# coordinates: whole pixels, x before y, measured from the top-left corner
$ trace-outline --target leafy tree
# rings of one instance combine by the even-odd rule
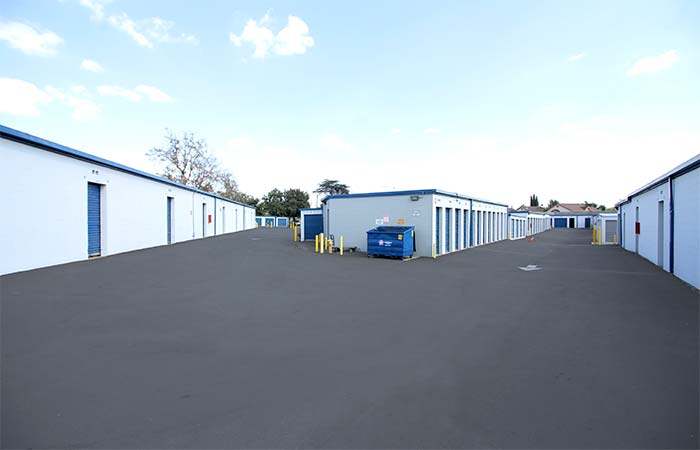
[[[285,208],[285,202],[284,193],[278,189],[275,188],[265,195],[257,206],[257,211],[258,215],[285,216],[286,211]]]
[[[548,210],[552,208],[558,204],[559,202],[558,200],[552,199],[551,199],[548,204],[547,208],[546,209]]]
[[[318,186],[314,193],[323,193],[331,195],[338,194],[349,194],[349,187],[345,184],[341,183],[337,180],[324,179]]]
[[[599,205],[597,206],[598,208],[599,209],[603,211],[606,211],[607,209],[605,205]]]
[[[539,201],[537,195],[535,195],[533,194],[530,198],[530,206],[535,206],[533,207],[539,206]]]
[[[305,192],[299,189],[290,189],[283,191],[277,189],[273,189],[265,195],[257,206],[257,215],[265,215],[289,217],[298,217],[300,208],[304,208],[309,207],[309,195]]]
[[[166,145],[162,147],[154,147],[145,154],[152,160],[166,163],[162,174],[165,178],[208,192],[214,192],[222,189],[226,182],[236,187],[235,182],[231,174],[221,169],[215,156],[211,153],[205,140],[198,138],[192,133],[184,132],[181,138],[170,130],[166,130]]]
[[[286,212],[285,217],[300,217],[300,208],[307,208],[310,206],[308,193],[299,189],[289,189],[283,192],[285,202]]]

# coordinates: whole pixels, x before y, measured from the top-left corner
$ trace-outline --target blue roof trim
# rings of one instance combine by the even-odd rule
[[[298,210],[303,211],[320,211],[323,209],[319,207],[317,208],[301,208]]]
[[[432,195],[434,194],[475,201],[488,204],[507,207],[508,205],[502,203],[494,202],[473,197],[463,195],[456,193],[449,192],[437,189],[424,189],[422,190],[390,191],[384,192],[363,193],[351,194],[335,194],[326,196],[322,201],[323,202],[330,199],[351,198],[372,197],[401,196],[412,195]]]
[[[108,160],[65,146],[1,125],[0,126],[0,137],[66,156],[96,164],[159,182],[204,195],[250,208],[254,208],[253,206],[239,202],[211,193],[207,192],[182,184],[145,172]]]

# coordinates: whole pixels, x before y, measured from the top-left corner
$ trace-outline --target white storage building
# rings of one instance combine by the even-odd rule
[[[579,229],[592,227],[593,219],[598,213],[596,212],[561,212],[559,213],[548,213],[551,218],[551,227],[556,228],[575,228]]]
[[[508,223],[509,227],[509,232],[508,237],[512,240],[520,239],[528,236],[541,233],[550,229],[551,227],[551,221],[550,214],[541,212],[514,211],[509,213],[509,219]]]
[[[624,248],[640,255],[692,285],[700,289],[700,154],[691,159],[632,193],[618,204],[620,245]]]
[[[605,245],[613,245],[618,243],[618,214],[615,212],[602,212],[593,218],[593,227],[595,231],[595,239],[594,244]]]
[[[334,195],[327,196],[322,202],[324,234],[337,242],[342,234],[345,247],[356,247],[362,251],[366,251],[367,231],[378,226],[386,225],[415,227],[416,256],[437,256],[460,250],[501,240],[507,239],[508,223],[507,223],[508,211],[507,205],[434,189],[420,190]]]
[[[255,208],[195,189],[0,125],[0,190],[3,194],[0,228],[0,275],[25,270],[150,247],[255,228]]]

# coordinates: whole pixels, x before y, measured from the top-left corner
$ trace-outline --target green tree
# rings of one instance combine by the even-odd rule
[[[314,193],[323,193],[331,195],[338,194],[349,194],[349,187],[345,184],[341,183],[337,180],[324,179],[318,186]]]
[[[534,206],[533,207],[539,206],[539,201],[537,195],[533,194],[530,198],[530,206]]]
[[[285,217],[300,217],[300,208],[309,208],[309,196],[307,192],[299,189],[289,189],[283,192],[284,198],[284,202],[286,210]]]
[[[559,201],[554,199],[551,199],[548,204],[547,208],[546,209],[548,210],[552,208],[558,204],[559,204]]]
[[[278,189],[275,188],[265,195],[257,206],[257,211],[258,215],[285,216],[286,211],[285,208],[285,202],[284,193]]]

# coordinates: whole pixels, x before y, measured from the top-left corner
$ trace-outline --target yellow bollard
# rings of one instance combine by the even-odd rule
[[[333,240],[329,238],[328,240],[327,238],[327,246],[326,244],[327,252],[330,254],[332,254],[333,249]]]
[[[297,231],[296,227],[293,226],[292,228],[293,234],[293,241],[296,242],[297,240]]]
[[[436,245],[434,242],[432,249],[432,257],[435,258],[436,258],[437,255],[436,250]]]
[[[615,233],[613,236],[613,244],[617,245],[617,236]]]
[[[320,253],[324,253],[325,249],[324,245],[325,243],[325,241],[323,233],[320,233],[319,237],[320,245]]]
[[[339,248],[340,256],[344,255],[343,254],[343,237],[341,234],[340,238],[340,242]]]
[[[315,252],[318,253],[319,251],[319,235],[316,235],[315,238]]]

